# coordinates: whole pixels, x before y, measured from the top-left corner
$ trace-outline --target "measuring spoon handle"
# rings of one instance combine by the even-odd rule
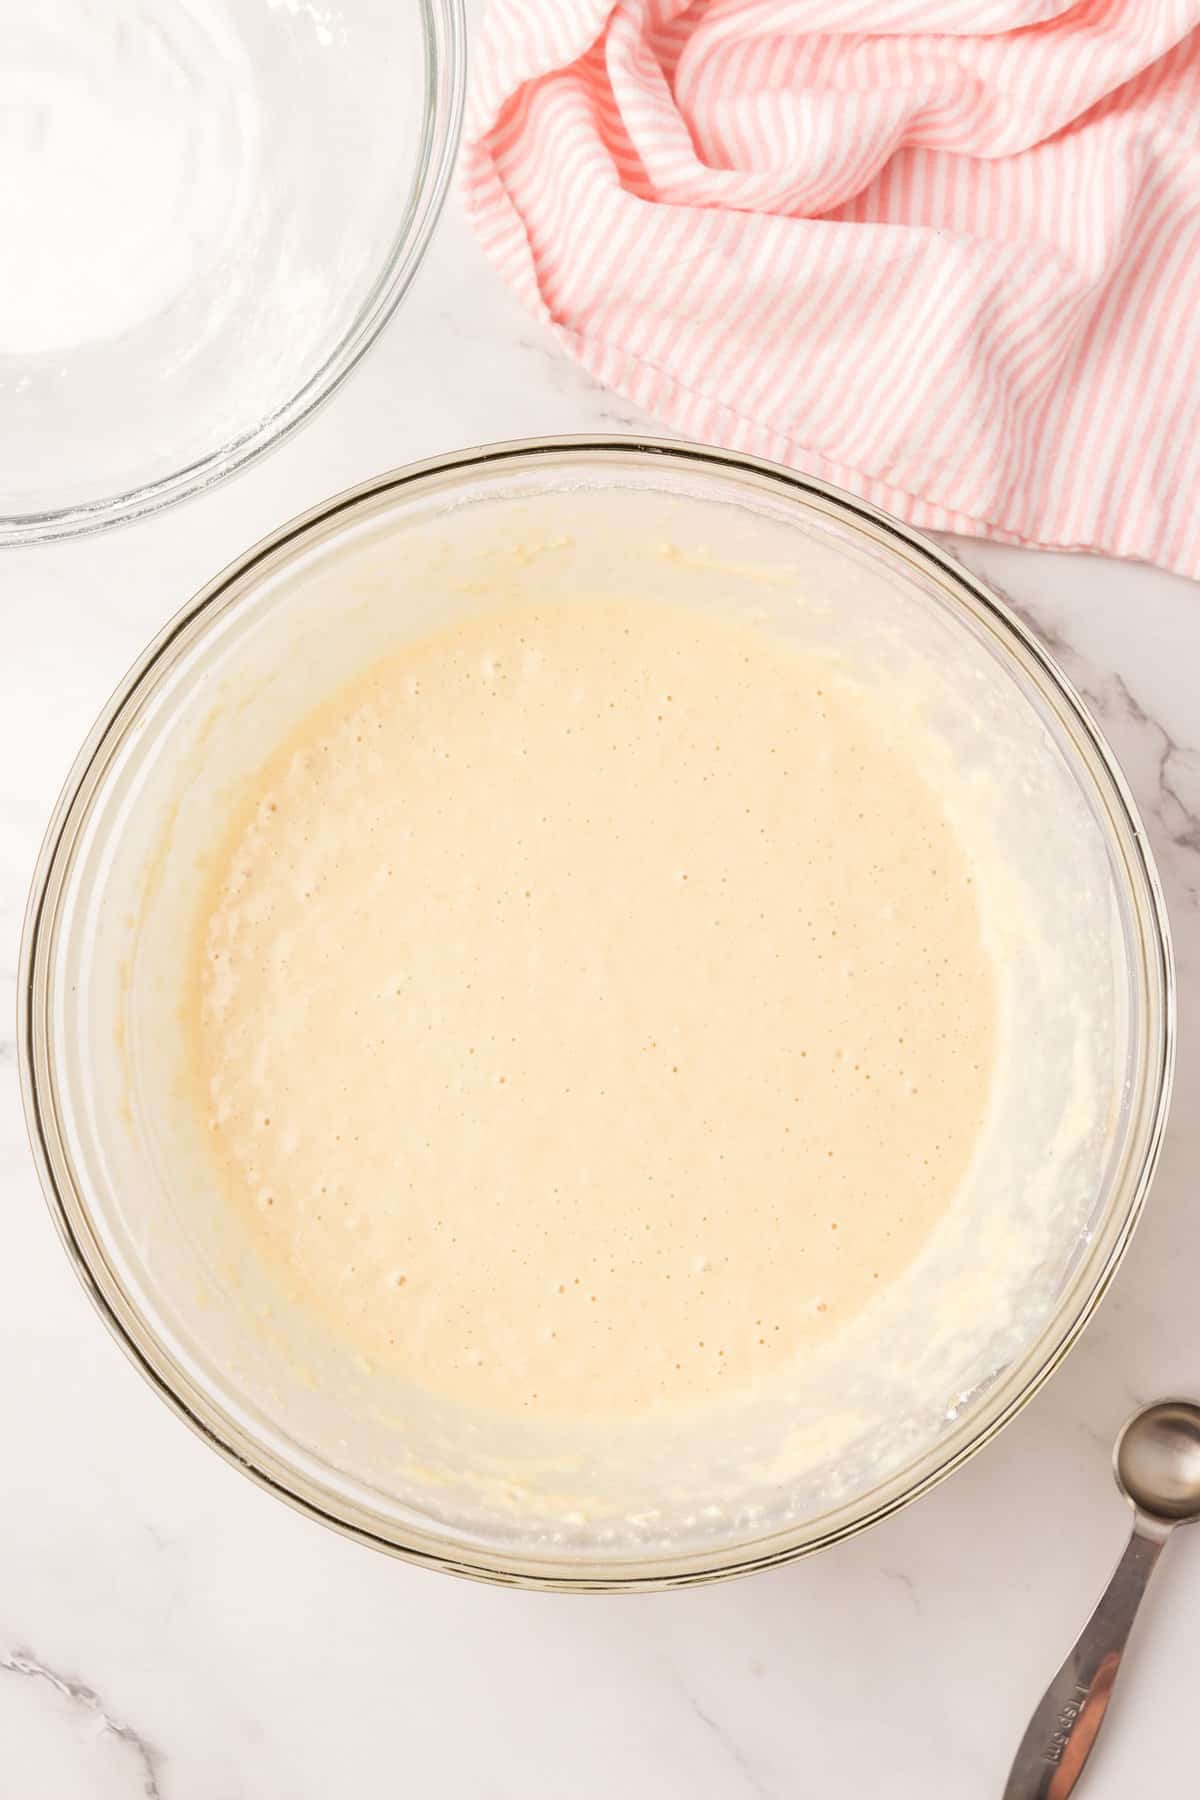
[[[1016,1754],[1002,1800],[1064,1800],[1074,1789],[1103,1722],[1134,1619],[1159,1555],[1172,1527],[1137,1513],[1132,1536],[1101,1599],[1036,1709]]]

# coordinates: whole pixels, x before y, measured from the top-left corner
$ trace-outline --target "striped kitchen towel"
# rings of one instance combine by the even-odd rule
[[[922,526],[1146,559],[1200,577],[1200,0],[493,0],[481,33],[462,166],[467,207],[484,246],[518,294],[591,373],[683,432],[812,471]]]

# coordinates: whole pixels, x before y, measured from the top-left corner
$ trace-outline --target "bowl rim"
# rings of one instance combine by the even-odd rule
[[[425,34],[424,109],[416,170],[400,224],[380,269],[350,326],[296,393],[240,435],[173,472],[94,501],[70,502],[48,509],[0,515],[0,546],[50,542],[105,530],[147,516],[210,489],[277,446],[321,408],[371,348],[405,296],[423,262],[449,192],[461,137],[467,82],[466,0],[418,0]]]
[[[27,1129],[45,1199],[76,1273],[105,1323],[141,1374],[193,1431],[251,1479],[299,1511],[359,1541],[409,1562],[502,1585],[563,1591],[657,1591],[729,1578],[804,1556],[870,1527],[933,1488],[990,1442],[1034,1397],[1072,1348],[1102,1300],[1127,1250],[1153,1179],[1169,1111],[1177,1033],[1177,994],[1169,922],[1161,886],[1142,820],[1119,764],[1081,697],[1046,648],[1003,600],[940,545],[863,500],[780,464],[698,443],[632,434],[569,434],[483,445],[412,462],[355,485],[299,514],[233,560],[174,615],[136,660],[89,732],[59,795],[37,858],[23,924],[17,984],[19,1075]],[[255,1443],[171,1357],[121,1290],[90,1227],[86,1204],[60,1184],[54,1149],[69,1164],[58,1137],[53,1078],[42,1029],[58,892],[100,768],[149,679],[191,627],[218,610],[227,592],[280,550],[370,501],[426,480],[562,455],[666,462],[758,477],[867,525],[966,592],[1062,704],[1096,758],[1125,835],[1120,847],[1131,857],[1145,895],[1126,877],[1144,948],[1148,953],[1144,1098],[1126,1169],[1127,1190],[1116,1231],[1085,1293],[1065,1290],[1075,1312],[1059,1304],[1022,1360],[1029,1372],[990,1416],[983,1396],[981,1420],[949,1452],[909,1480],[910,1467],[889,1478],[878,1503],[803,1539],[794,1527],[728,1545],[601,1566],[464,1544],[456,1555],[444,1537],[416,1530],[394,1539],[373,1528],[366,1513],[345,1501],[322,1504],[323,1492],[269,1448]]]

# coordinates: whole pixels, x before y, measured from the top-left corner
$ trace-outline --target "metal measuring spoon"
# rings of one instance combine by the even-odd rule
[[[1020,1744],[1002,1800],[1064,1800],[1074,1789],[1104,1718],[1133,1621],[1161,1549],[1175,1526],[1200,1518],[1200,1405],[1184,1401],[1163,1401],[1145,1408],[1128,1421],[1116,1441],[1113,1462],[1115,1481],[1134,1510],[1134,1526],[1129,1544],[1093,1614],[1044,1695]]]

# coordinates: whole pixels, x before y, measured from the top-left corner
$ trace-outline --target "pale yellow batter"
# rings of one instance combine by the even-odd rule
[[[194,990],[197,1092],[238,1208],[280,1280],[372,1366],[486,1408],[593,1415],[696,1402],[748,1385],[847,1320],[907,1266],[954,1195],[981,1127],[992,1069],[995,996],[968,864],[921,768],[921,732],[900,710],[751,623],[651,604],[574,602],[476,616],[410,648],[336,696],[268,763],[224,853],[199,932]]]

